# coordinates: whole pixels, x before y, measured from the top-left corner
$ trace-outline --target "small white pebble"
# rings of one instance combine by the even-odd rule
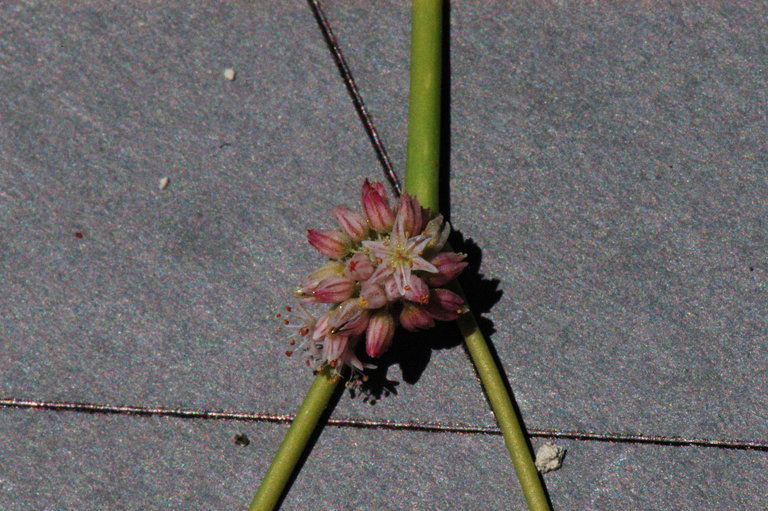
[[[165,190],[168,186],[170,182],[170,178],[168,177],[164,177],[160,179],[159,184],[159,189],[161,190]]]
[[[224,77],[228,80],[231,81],[235,80],[236,76],[236,71],[232,68],[226,68],[223,73]]]
[[[536,454],[535,463],[536,468],[543,474],[560,468],[566,452],[564,448],[558,446],[551,442],[547,442],[541,445]]]

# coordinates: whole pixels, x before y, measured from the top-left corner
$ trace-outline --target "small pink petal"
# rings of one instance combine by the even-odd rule
[[[327,278],[320,282],[313,292],[312,296],[316,302],[323,303],[339,303],[351,297],[354,291],[354,282],[349,278],[341,276],[336,276]]]
[[[457,319],[460,314],[466,312],[465,304],[462,298],[458,295],[446,289],[433,289],[431,293],[429,302],[426,306],[427,312],[435,319],[444,321]]]
[[[420,235],[411,238],[407,240],[407,251],[414,256],[420,256],[424,251],[429,244],[431,239],[430,237],[424,235]]]
[[[370,311],[360,306],[359,299],[348,299],[332,312],[332,316],[329,322],[330,327],[330,332],[346,335],[358,335],[363,333],[367,326],[370,315]]]
[[[401,294],[397,288],[397,284],[395,283],[394,278],[391,277],[384,281],[383,285],[388,302],[393,302],[397,301],[401,298]]]
[[[373,315],[370,320],[366,334],[366,353],[370,356],[376,358],[384,354],[390,347],[396,329],[395,320],[389,312],[381,311]]]
[[[459,275],[469,264],[462,260],[467,256],[464,254],[459,254],[451,252],[441,252],[431,259],[430,263],[437,267],[438,273],[433,275],[429,275],[425,277],[426,282],[433,287],[439,287],[451,281]]]
[[[404,193],[399,200],[397,211],[397,218],[396,223],[400,223],[401,228],[408,237],[420,234],[424,224],[423,219],[423,209],[416,198]]]
[[[302,282],[297,291],[297,297],[310,296],[314,291],[322,280],[330,277],[341,276],[344,272],[345,267],[343,263],[336,261],[331,261],[319,269],[312,273]]]
[[[325,338],[328,334],[330,329],[329,322],[330,317],[331,313],[327,313],[322,316],[315,324],[312,334],[312,338],[313,342],[318,342]]]
[[[360,303],[364,308],[371,309],[377,309],[382,307],[387,304],[387,296],[383,287],[379,284],[368,282],[363,282],[360,291]]]
[[[404,292],[403,297],[407,300],[423,304],[427,304],[430,299],[430,290],[426,283],[421,279],[415,275],[411,274],[404,288]]]
[[[395,269],[393,276],[397,289],[401,297],[405,294],[411,274],[410,270],[410,266],[407,264],[398,264]]]
[[[432,273],[436,273],[440,270],[436,267],[424,259],[420,257],[412,258],[412,265],[411,269],[415,271],[423,271]]]
[[[413,331],[428,329],[434,327],[434,321],[431,315],[426,311],[424,307],[414,304],[406,303],[401,312],[399,318],[400,323],[406,330]]]
[[[346,268],[344,273],[351,278],[358,281],[364,281],[370,278],[374,272],[374,267],[368,256],[364,253],[358,252],[347,261]]]
[[[323,230],[309,229],[307,236],[309,243],[314,247],[322,254],[333,259],[340,259],[347,255],[349,248],[350,239],[343,233],[337,230]]]
[[[369,278],[368,281],[375,283],[380,282],[389,277],[393,272],[392,267],[386,264],[379,263],[374,272]]]
[[[344,233],[353,241],[359,241],[367,236],[369,229],[366,219],[363,215],[344,206],[338,206],[332,210],[332,214],[336,219]]]
[[[391,230],[395,217],[384,192],[382,183],[375,183],[371,185],[366,181],[363,187],[362,204],[363,211],[368,220],[370,227],[377,232],[382,233]]]
[[[349,339],[348,336],[342,335],[327,335],[323,347],[323,358],[329,362],[336,360],[344,353]]]

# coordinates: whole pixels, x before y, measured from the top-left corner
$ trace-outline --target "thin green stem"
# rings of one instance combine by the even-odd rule
[[[316,377],[282,442],[258,490],[249,507],[249,511],[271,511],[277,506],[315,429],[338,385],[340,379],[331,374],[331,369],[326,366]]]
[[[417,197],[422,205],[435,211],[439,210],[438,190],[440,146],[440,110],[441,92],[443,0],[414,0],[412,6],[409,117],[405,185],[407,192]]]
[[[494,414],[502,432],[505,443],[523,491],[529,510],[534,511],[550,511],[550,506],[540,476],[537,470],[524,432],[501,372],[486,340],[480,330],[473,314],[469,312],[460,316],[457,322],[479,377],[484,387]],[[453,290],[464,296],[460,286],[456,282]]]
[[[405,190],[418,198],[422,205],[438,211],[440,128],[440,100],[441,84],[443,5],[442,0],[413,0],[412,17],[409,118]],[[461,315],[457,322],[501,430],[530,511],[549,511],[550,507],[541,479],[536,468],[521,424],[504,380],[487,342],[479,329],[472,312]],[[460,286],[456,283],[455,290],[463,296]]]

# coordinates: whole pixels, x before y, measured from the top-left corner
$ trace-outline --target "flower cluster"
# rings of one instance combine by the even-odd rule
[[[339,375],[344,365],[352,368],[353,374],[361,373],[372,365],[361,362],[356,353],[363,336],[367,356],[378,358],[390,348],[398,324],[410,331],[431,328],[436,320],[454,320],[467,309],[460,296],[442,287],[456,277],[467,265],[464,254],[442,251],[450,231],[450,226],[440,214],[433,216],[413,197],[403,193],[392,208],[382,183],[365,181],[362,187],[362,213],[343,206],[331,210],[340,228],[325,230],[309,229],[308,242],[330,261],[308,276],[294,293],[299,301],[299,322],[282,319],[303,341],[302,345],[308,354],[307,364],[319,368],[329,364]],[[329,310],[317,319],[305,306],[310,303],[332,304]],[[296,344],[296,336],[292,336],[290,344]]]

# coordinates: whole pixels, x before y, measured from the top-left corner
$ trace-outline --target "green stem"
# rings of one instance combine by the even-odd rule
[[[550,511],[550,506],[542,482],[529,449],[526,437],[504,380],[487,342],[480,330],[473,314],[469,312],[460,316],[457,322],[479,377],[484,387],[494,414],[502,432],[504,440],[530,511]],[[456,283],[453,290],[464,296],[460,286]]]
[[[438,192],[440,145],[440,105],[441,97],[443,0],[414,0],[412,8],[409,117],[405,183],[406,190],[417,197],[422,205],[435,211],[439,210]]]
[[[339,383],[340,379],[331,374],[332,369],[326,366],[316,377],[302,404],[284,438],[258,490],[249,507],[249,511],[271,511],[276,507],[319,421]]]
[[[419,199],[420,204],[438,212],[440,128],[440,99],[441,85],[443,5],[442,0],[412,0],[412,17],[409,118],[405,190]],[[530,511],[549,511],[550,507],[541,479],[536,468],[521,424],[503,378],[486,340],[480,331],[472,312],[461,315],[457,322],[501,430]],[[457,283],[454,289],[463,296],[460,287]]]

